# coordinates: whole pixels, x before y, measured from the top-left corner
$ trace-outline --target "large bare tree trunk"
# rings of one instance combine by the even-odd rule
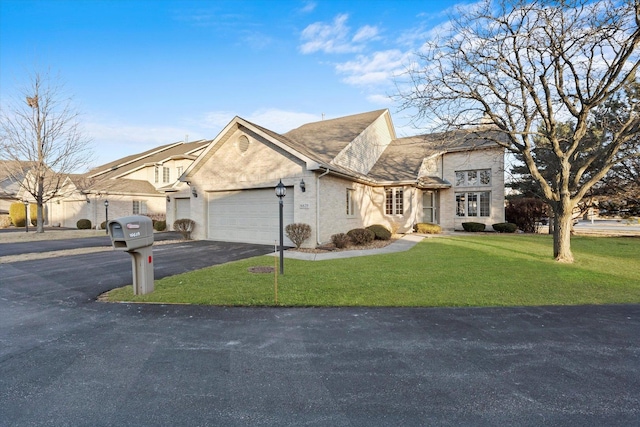
[[[44,183],[44,178],[39,176],[38,181],[38,191],[36,195],[37,211],[37,233],[44,233],[44,211],[43,207]]]
[[[573,209],[573,205],[568,197],[553,205],[554,214],[553,219],[554,228],[553,233],[553,238],[554,256],[555,260],[559,262],[572,263],[574,260],[571,250],[571,238]]]

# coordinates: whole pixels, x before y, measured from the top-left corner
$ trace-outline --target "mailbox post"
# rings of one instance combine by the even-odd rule
[[[128,252],[132,257],[133,287],[134,295],[139,295],[151,293],[154,289],[154,277],[152,247],[154,239],[152,220],[146,216],[134,215],[133,216],[123,217],[109,221],[107,226],[114,250],[120,250]]]

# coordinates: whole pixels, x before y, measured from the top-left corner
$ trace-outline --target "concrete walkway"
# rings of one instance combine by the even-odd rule
[[[310,253],[292,250],[288,250],[284,252],[284,257],[286,258],[310,261],[316,261],[357,257],[369,255],[385,254],[406,251],[410,249],[425,238],[425,235],[407,234],[401,238],[382,248],[359,250],[353,250],[318,253]],[[274,252],[273,255],[278,256],[279,252]]]

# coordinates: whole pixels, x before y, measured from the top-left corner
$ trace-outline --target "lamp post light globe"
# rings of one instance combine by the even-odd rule
[[[280,179],[280,181],[276,187],[275,188],[276,195],[281,201],[286,194],[286,187],[282,182]]]

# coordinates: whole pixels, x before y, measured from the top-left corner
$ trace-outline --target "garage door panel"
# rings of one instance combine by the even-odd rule
[[[208,214],[209,219],[208,238],[212,240],[266,244],[272,244],[279,239],[279,216],[278,200],[273,189],[263,189],[259,190],[252,190],[221,192],[209,193]],[[285,226],[293,222],[293,188],[292,186],[284,200],[284,209],[283,213]],[[294,245],[286,237],[285,236],[285,245]]]

